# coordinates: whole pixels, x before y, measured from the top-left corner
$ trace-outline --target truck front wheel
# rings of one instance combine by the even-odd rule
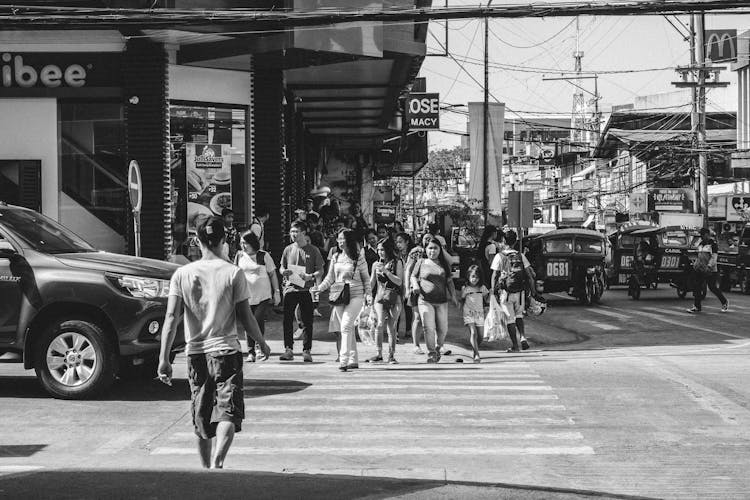
[[[100,393],[110,386],[115,378],[116,357],[113,343],[100,326],[87,320],[65,319],[53,323],[46,328],[38,342],[35,354],[35,369],[44,389],[56,398],[65,399],[85,399]]]

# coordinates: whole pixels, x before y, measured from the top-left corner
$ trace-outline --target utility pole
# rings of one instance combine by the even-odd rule
[[[484,23],[484,91],[483,114],[483,214],[485,227],[488,224],[489,198],[488,186],[489,182],[488,148],[489,107],[489,92],[488,88],[489,82],[488,59],[489,33],[489,18],[485,16]],[[493,0],[489,0],[487,6],[488,8]]]
[[[693,135],[693,144],[697,154],[698,165],[694,172],[694,188],[696,192],[697,212],[703,215],[703,223],[706,228],[708,224],[708,192],[706,122],[706,88],[729,86],[729,82],[719,82],[719,72],[727,67],[706,64],[705,55],[705,17],[703,12],[692,14],[690,20],[690,48],[691,64],[687,67],[678,67],[677,70],[683,79],[672,84],[679,88],[690,88],[692,95],[691,128]],[[709,81],[706,76],[713,73],[713,78]]]

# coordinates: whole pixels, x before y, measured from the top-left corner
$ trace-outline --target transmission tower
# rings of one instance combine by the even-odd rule
[[[573,101],[571,121],[571,142],[579,144],[586,142],[588,138],[585,131],[589,128],[587,117],[587,107],[584,95],[581,75],[582,71],[582,59],[585,53],[580,50],[580,35],[579,18],[576,16],[576,49],[573,55],[574,56],[575,90],[573,96]]]

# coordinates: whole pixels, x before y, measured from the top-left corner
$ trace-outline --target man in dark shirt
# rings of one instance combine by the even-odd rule
[[[718,250],[718,246],[715,240],[710,237],[710,231],[706,228],[700,229],[700,240],[697,245],[698,252],[696,261],[694,265],[694,269],[696,276],[696,285],[694,291],[694,306],[686,311],[690,313],[696,313],[701,311],[702,292],[706,285],[719,300],[722,305],[722,312],[728,312],[728,302],[727,300],[717,285],[718,271],[717,264]]]
[[[365,259],[367,264],[368,270],[371,270],[373,263],[379,260],[379,256],[376,249],[377,249],[378,236],[376,231],[370,227],[365,234]]]
[[[228,249],[228,253],[227,257],[231,263],[239,249],[239,233],[233,224],[234,220],[234,213],[232,209],[228,208],[224,208],[222,211],[222,217],[225,226],[226,242]]]

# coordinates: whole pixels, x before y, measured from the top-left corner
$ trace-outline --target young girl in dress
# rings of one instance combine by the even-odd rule
[[[467,283],[463,288],[461,294],[463,322],[469,328],[471,345],[474,353],[473,358],[475,363],[481,362],[478,346],[478,340],[482,334],[485,316],[484,309],[484,299],[489,295],[489,291],[483,284],[480,267],[477,265],[471,265],[467,271]]]

